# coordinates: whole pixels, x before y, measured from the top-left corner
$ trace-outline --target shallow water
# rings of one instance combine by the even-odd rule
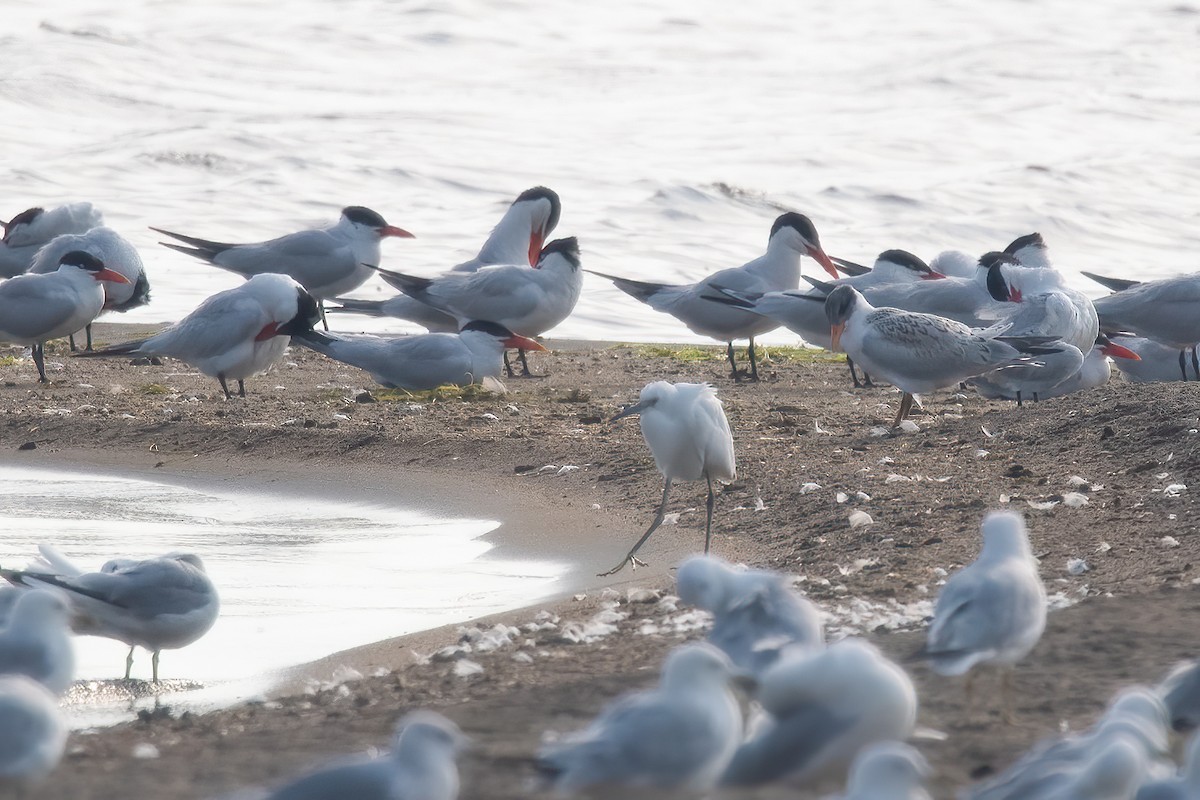
[[[174,319],[237,279],[157,246],[148,224],[232,241],[261,239],[332,219],[343,204],[366,204],[421,238],[385,244],[385,266],[430,274],[471,255],[515,192],[545,182],[565,198],[559,235],[579,235],[587,267],[648,279],[685,280],[756,256],[781,206],[812,215],[830,253],[866,262],[884,248],[903,247],[928,258],[948,246],[982,253],[1036,228],[1045,234],[1060,265],[1146,278],[1193,270],[1200,243],[1200,99],[1199,12],[1194,3],[1099,0],[1091,3],[966,0],[896,4],[887,0],[824,4],[702,0],[548,5],[530,0],[421,2],[299,0],[288,4],[138,0],[117,4],[7,0],[0,43],[0,215],[34,205],[89,198],[142,249],[151,269],[154,303],[126,317],[134,322]],[[589,276],[578,311],[555,336],[661,340],[690,338],[681,326]],[[386,297],[390,290],[375,280],[357,294]]]
[[[93,571],[114,556],[150,557],[178,549],[200,554],[221,598],[221,616],[210,632],[188,648],[163,652],[159,675],[221,687],[210,699],[260,691],[269,672],[318,658],[343,649],[531,603],[551,593],[568,565],[543,561],[511,561],[487,556],[493,546],[480,538],[497,527],[496,521],[434,517],[395,506],[354,504],[310,496],[201,490],[116,476],[0,467],[0,515],[7,531],[0,541],[0,565],[22,567],[40,543],[51,543],[80,566]],[[120,678],[128,648],[119,642],[95,637],[76,637],[78,679]],[[150,678],[150,656],[138,649],[132,677]]]

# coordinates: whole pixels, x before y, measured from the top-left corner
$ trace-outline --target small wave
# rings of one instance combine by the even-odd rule
[[[42,30],[52,33],[80,38],[93,39],[119,45],[130,46],[138,44],[138,40],[133,37],[116,33],[102,26],[88,26],[76,28],[69,28],[60,26],[48,21],[42,21],[39,26]]]

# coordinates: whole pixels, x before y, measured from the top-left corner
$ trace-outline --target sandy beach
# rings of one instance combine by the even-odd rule
[[[1099,390],[1021,408],[948,392],[927,398],[915,432],[886,431],[900,397],[893,389],[851,390],[844,364],[819,351],[773,350],[760,384],[733,384],[719,348],[548,341],[552,352],[530,359],[540,378],[508,380],[506,395],[472,391],[412,396],[380,389],[364,374],[297,347],[273,372],[247,382],[248,398],[224,401],[215,382],[176,362],[131,366],[127,359],[82,360],[48,349],[52,384],[38,386],[32,361],[8,359],[0,370],[0,464],[111,469],[167,480],[327,492],[349,499],[391,497],[412,507],[450,514],[485,514],[504,523],[491,537],[498,555],[552,557],[576,564],[556,599],[484,620],[374,644],[299,667],[272,699],[203,715],[162,712],[113,728],[73,735],[62,766],[28,796],[41,798],[217,798],[244,787],[271,786],[340,755],[385,745],[396,718],[414,707],[436,708],[457,721],[478,745],[463,761],[464,798],[533,797],[531,757],[544,731],[575,730],[619,693],[653,682],[663,654],[682,639],[704,635],[698,616],[670,601],[671,568],[703,543],[703,487],[684,483],[672,495],[679,522],[661,528],[642,551],[650,567],[599,579],[649,523],[661,493],[661,481],[633,419],[610,427],[605,421],[649,380],[710,381],[718,388],[734,430],[739,476],[719,497],[713,551],[730,560],[800,575],[797,586],[831,615],[831,629],[866,634],[888,654],[901,660],[921,644],[920,621],[944,574],[975,558],[983,513],[1005,504],[1025,514],[1045,584],[1059,606],[1040,645],[1018,673],[1018,724],[1003,725],[996,702],[966,709],[961,684],[907,663],[921,697],[920,726],[947,734],[918,743],[938,772],[931,787],[939,797],[1008,761],[1045,735],[1090,724],[1117,687],[1159,680],[1176,660],[1195,656],[1197,521],[1193,497],[1200,460],[1196,390],[1191,384],[1127,385],[1118,380]],[[822,793],[774,787],[728,797],[811,797]],[[97,342],[116,342],[138,335],[130,326],[100,325]],[[867,512],[874,522],[851,529],[850,513]],[[345,666],[364,678],[334,682]],[[425,658],[465,640],[472,647]]]

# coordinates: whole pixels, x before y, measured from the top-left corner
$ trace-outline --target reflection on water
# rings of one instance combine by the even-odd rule
[[[202,490],[113,476],[0,466],[0,515],[7,531],[0,541],[0,566],[24,566],[40,543],[51,543],[82,567],[92,571],[113,556],[154,556],[178,549],[199,553],[221,596],[221,618],[206,636],[184,650],[163,652],[161,676],[225,685],[314,659],[342,649],[526,604],[548,594],[566,565],[547,562],[508,561],[483,557],[493,547],[480,539],[499,523],[472,519],[437,519],[405,509],[338,502],[324,498]],[[128,648],[116,641],[79,636],[77,677],[84,679],[120,678]],[[132,677],[149,678],[149,655],[138,650]]]

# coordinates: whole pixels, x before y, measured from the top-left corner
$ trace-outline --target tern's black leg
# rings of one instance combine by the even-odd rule
[[[1040,401],[1039,394],[1036,392],[1034,392],[1033,397],[1034,397],[1034,401],[1035,403],[1039,403]]]
[[[715,496],[712,479],[706,473],[706,478],[708,485],[708,493],[706,506],[707,512],[705,534],[705,544],[704,553],[707,555],[710,549],[711,535],[711,528],[715,503]]]
[[[846,362],[849,368],[852,379],[853,388],[863,388],[862,382],[860,383],[853,360],[848,355],[846,358]]]
[[[1197,380],[1200,381],[1200,358],[1197,354],[1197,346],[1193,346],[1191,349],[1191,355],[1194,372]]]
[[[1021,390],[1017,390],[1016,394],[1016,398],[1018,407],[1023,407],[1023,401],[1022,394]]]
[[[86,343],[85,351],[93,351],[93,345],[92,324],[85,325]]]
[[[731,366],[731,376],[735,382],[740,382],[741,379],[737,368],[732,341],[727,343],[727,357]]]
[[[862,374],[863,376],[862,384],[862,388],[870,389],[876,387],[872,380],[870,375],[863,370]]]
[[[319,299],[318,302],[318,307],[323,327],[326,332],[330,329],[327,321],[326,312],[323,299]]]
[[[224,393],[227,400],[232,399],[232,395],[229,390],[226,381],[226,379],[223,373],[218,373],[217,378]]]
[[[534,377],[529,367],[527,360],[526,351],[522,349],[518,349],[518,357],[522,367],[522,377]]]
[[[757,370],[755,345],[753,336],[749,340],[748,352],[751,368],[750,380],[754,382],[758,382],[759,378]]]
[[[239,393],[238,391],[239,396],[243,398],[247,396],[246,395],[243,379],[240,379],[236,382],[238,383]]]
[[[666,478],[664,483],[663,496],[656,517],[649,528],[620,562],[611,570],[599,574],[598,576],[607,576],[617,573],[628,564],[645,566],[645,563],[635,558],[635,554],[662,522],[665,516],[665,511],[672,482],[670,478]]]
[[[38,343],[31,348],[31,354],[39,372],[39,381],[42,383],[48,383],[44,365],[44,344]]]
[[[125,679],[129,680],[131,675],[131,671],[134,659],[134,646],[131,646],[126,659],[126,664]]]
[[[904,392],[899,410],[893,423],[893,427],[898,426],[907,416],[911,408],[913,398],[910,393]]]
[[[1188,381],[1188,378],[1186,370],[1186,349],[1179,351],[1179,364],[1181,371],[1183,381]]]
[[[155,684],[159,683],[158,671],[160,652],[160,650],[154,650],[152,656],[152,679]]]
[[[69,338],[68,336],[70,351],[73,352],[77,352],[78,349],[75,341],[74,334],[69,334]]]
[[[515,374],[510,363],[508,353],[505,349],[503,356],[503,360],[506,373],[509,378],[515,377]]]

